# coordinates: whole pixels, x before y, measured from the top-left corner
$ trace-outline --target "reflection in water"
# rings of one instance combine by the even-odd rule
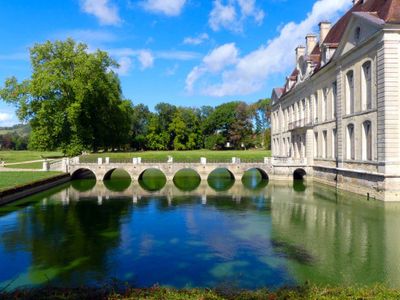
[[[142,188],[148,191],[158,191],[162,189],[165,185],[167,180],[163,172],[157,169],[147,169],[140,175],[139,179],[139,183]]]
[[[176,187],[183,191],[192,191],[196,189],[200,185],[201,179],[198,173],[195,171],[191,169],[185,169],[178,171],[175,175],[173,181]]]
[[[131,178],[129,174],[125,170],[119,169],[114,169],[116,170],[112,170],[108,173],[105,176],[104,184],[109,190],[117,192],[122,192],[129,188],[131,184]]]
[[[86,192],[91,190],[95,187],[96,183],[96,179],[95,178],[93,179],[89,179],[73,180],[71,183],[72,187],[76,190],[82,192]]]
[[[221,168],[215,170],[211,172],[207,180],[210,187],[216,191],[227,191],[234,185],[235,181],[235,179],[233,175],[230,171],[226,169]]]
[[[380,282],[400,288],[400,248],[396,238],[400,224],[400,204],[385,204],[359,199],[352,194],[336,194],[334,189],[310,183],[299,193],[292,183],[270,182],[262,189],[247,189],[238,181],[226,192],[221,192],[203,182],[190,193],[168,183],[160,192],[147,191],[135,182],[122,192],[111,191],[105,183],[97,182],[95,187],[88,189],[88,182],[73,182],[0,208],[0,289],[10,284],[10,288],[23,285],[40,285],[49,283],[63,285],[100,284],[113,278],[142,287],[155,285],[213,287],[223,284],[233,285],[241,288],[274,287],[300,284],[305,282],[337,284],[369,284]]]
[[[304,180],[293,180],[293,190],[297,192],[304,192],[306,190],[306,186]]]
[[[242,178],[242,182],[245,188],[252,190],[259,190],[265,188],[268,184],[268,179],[266,175],[261,173],[261,171],[257,169],[249,169],[251,170],[246,171],[243,176]]]

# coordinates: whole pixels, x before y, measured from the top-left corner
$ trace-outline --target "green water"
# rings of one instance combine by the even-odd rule
[[[276,287],[301,284],[307,282],[336,284],[368,284],[380,283],[400,288],[400,249],[398,239],[400,224],[400,205],[368,201],[352,194],[343,193],[337,194],[334,189],[317,184],[268,182],[257,172],[251,171],[241,180],[232,181],[230,174],[219,171],[206,182],[201,182],[197,176],[185,169],[173,182],[166,183],[165,176],[145,173],[139,182],[132,182],[121,173],[115,173],[108,181],[78,180],[0,208],[0,288],[10,289],[26,285],[35,286],[48,284],[70,286],[86,284],[101,285],[113,278],[140,287],[158,284],[179,287],[206,287],[231,286],[243,288]]]

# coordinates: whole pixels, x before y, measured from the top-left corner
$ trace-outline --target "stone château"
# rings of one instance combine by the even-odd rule
[[[312,171],[311,177],[315,180],[348,190],[386,201],[400,201],[400,0],[354,0],[351,9],[334,24],[322,21],[319,25],[319,36],[312,34],[306,35],[306,46],[300,46],[295,49],[296,66],[283,87],[274,89],[272,93],[272,154],[274,158],[284,161],[305,160]]]

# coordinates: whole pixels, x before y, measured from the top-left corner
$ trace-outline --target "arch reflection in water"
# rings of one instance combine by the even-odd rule
[[[144,171],[139,177],[139,183],[142,188],[148,191],[157,191],[162,189],[165,185],[167,180],[165,174],[161,171],[157,169],[153,168]]]
[[[265,188],[268,184],[268,180],[269,180],[268,176],[266,172],[262,170],[257,168],[253,168],[245,172],[242,178],[242,182],[245,188],[252,190],[257,190]]]
[[[199,174],[195,171],[191,169],[182,169],[176,173],[173,179],[175,186],[179,189],[183,191],[191,191],[195,190],[199,186],[201,182],[201,178]]]
[[[304,169],[298,168],[300,169],[296,169],[293,173],[293,189],[297,192],[303,192],[306,190],[306,186],[304,182],[305,176],[306,178],[306,173]]]
[[[230,189],[234,184],[235,180],[234,175],[227,169],[223,168],[219,168],[213,171],[212,171],[208,177],[207,181],[210,187],[216,191],[226,191]]]
[[[76,190],[82,192],[90,191],[91,190],[95,187],[96,183],[96,179],[95,175],[91,170],[87,169],[78,169],[71,175],[72,181],[72,187]]]
[[[119,192],[125,191],[131,184],[131,178],[128,172],[122,169],[113,169],[106,173],[104,177],[104,184],[106,188],[112,191]]]

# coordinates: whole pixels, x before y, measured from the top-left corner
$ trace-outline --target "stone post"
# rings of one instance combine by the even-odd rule
[[[270,158],[268,157],[264,157],[264,164],[269,164],[270,162]]]
[[[135,157],[132,159],[132,163],[135,165],[139,164],[138,163],[138,158]]]
[[[43,164],[43,169],[41,170],[45,171],[49,171],[50,167],[50,165],[48,161],[44,161]]]
[[[172,156],[168,156],[167,164],[168,163],[173,163],[173,157]]]
[[[139,164],[143,163],[141,161],[141,157],[138,157],[137,159],[137,163]]]
[[[200,158],[200,162],[202,165],[206,165],[207,163],[207,158],[203,157]]]
[[[102,165],[103,164],[103,160],[100,156],[100,158],[98,158],[98,165]]]
[[[110,163],[110,159],[111,158],[107,157],[105,159],[105,164],[109,164]]]

